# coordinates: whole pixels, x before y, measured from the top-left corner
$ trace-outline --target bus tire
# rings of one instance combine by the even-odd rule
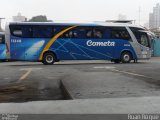
[[[130,62],[132,58],[132,56],[130,52],[123,52],[121,56],[121,62],[124,63],[130,63]]]
[[[50,65],[54,64],[55,60],[56,62],[55,55],[53,53],[49,52],[48,52],[44,54],[42,62],[44,65]]]

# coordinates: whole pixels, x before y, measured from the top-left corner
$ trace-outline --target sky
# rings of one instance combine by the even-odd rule
[[[2,22],[10,21],[12,20],[12,16],[16,16],[19,12],[23,15],[27,17],[29,19],[37,15],[46,15],[50,20],[57,21],[78,21],[76,22],[82,21],[86,22],[87,21],[98,21],[113,20],[118,19],[118,15],[121,14],[126,15],[128,19],[133,20],[137,20],[137,23],[139,23],[139,8],[140,10],[140,24],[144,25],[143,24],[148,22],[149,17],[149,13],[153,11],[153,7],[157,4],[155,3],[160,3],[160,0],[0,0],[1,5],[0,8],[0,17],[2,17],[6,18],[6,20]]]

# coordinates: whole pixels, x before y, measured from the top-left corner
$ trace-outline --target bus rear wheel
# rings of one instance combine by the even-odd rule
[[[53,53],[49,52],[44,54],[42,63],[45,65],[51,65],[55,63],[53,62],[57,61],[55,59],[55,55]]]
[[[130,62],[132,58],[132,56],[130,52],[123,52],[121,56],[121,59],[122,63],[130,63]]]

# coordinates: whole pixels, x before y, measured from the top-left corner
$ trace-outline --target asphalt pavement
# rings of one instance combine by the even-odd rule
[[[16,105],[29,104],[41,104],[41,102],[35,102],[38,101],[43,101],[47,103],[50,101],[54,103],[62,102],[62,104],[75,103],[74,108],[76,110],[76,103],[81,102],[85,105],[90,105],[89,103],[90,100],[95,102],[96,101],[99,103],[109,102],[113,101],[112,104],[117,105],[120,103],[114,101],[120,100],[122,105],[127,105],[130,109],[129,104],[135,105],[133,101],[139,100],[144,103],[150,105],[156,105],[160,95],[160,73],[160,58],[152,58],[151,60],[145,61],[139,61],[138,63],[122,64],[115,64],[108,61],[61,61],[53,65],[48,66],[41,63],[35,62],[4,62],[0,63],[0,100],[2,107],[0,109],[7,107],[9,111],[9,106]],[[154,104],[154,100],[152,102],[145,98],[153,99],[152,98],[156,101]],[[130,103],[125,101],[130,100]],[[104,109],[108,110],[105,106]],[[14,103],[11,105],[10,102]],[[83,102],[87,100],[88,102]],[[53,104],[53,108],[55,104]],[[132,111],[136,109],[130,110]]]

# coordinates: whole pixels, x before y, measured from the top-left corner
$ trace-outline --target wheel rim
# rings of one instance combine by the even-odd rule
[[[123,59],[125,62],[129,62],[130,60],[130,56],[127,54],[126,53],[123,57]]]
[[[53,61],[53,56],[51,55],[47,55],[46,58],[46,62],[48,63],[52,63]]]

